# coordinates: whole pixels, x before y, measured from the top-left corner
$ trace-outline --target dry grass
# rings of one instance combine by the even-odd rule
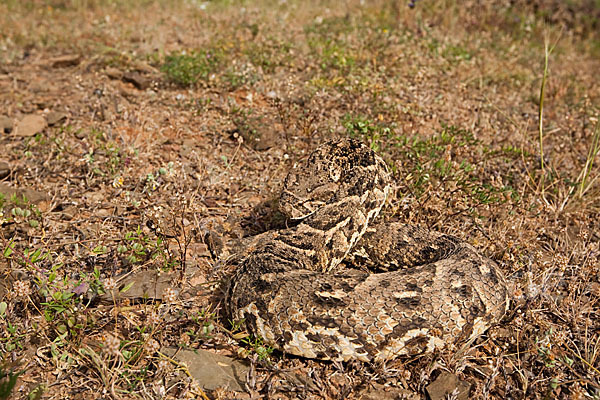
[[[28,2],[6,1],[0,4],[0,110],[16,122],[26,115],[63,111],[67,119],[28,138],[0,133],[0,160],[8,163],[11,171],[3,183],[42,192],[38,199],[6,196],[0,199],[0,346],[4,373],[21,371],[13,392],[14,398],[62,398],[190,398],[205,395],[196,382],[185,377],[186,368],[158,354],[157,349],[170,345],[204,349],[250,360],[253,367],[244,393],[208,392],[210,398],[358,398],[371,387],[402,388],[424,398],[424,388],[445,370],[473,384],[473,398],[600,398],[600,273],[598,123],[600,103],[598,13],[592,2],[519,1],[514,8],[499,2],[417,1],[413,9],[406,2],[186,1],[53,0]],[[384,217],[422,224],[466,239],[498,262],[514,286],[512,313],[465,353],[446,352],[377,365],[323,363],[271,353],[258,341],[241,341],[221,312],[218,280],[228,272],[216,258],[220,233],[226,241],[265,231],[283,224],[273,205],[288,166],[326,138],[343,135],[358,136],[382,154],[394,172],[399,188]],[[146,272],[176,277],[172,283],[150,299],[119,292],[126,277]],[[81,56],[72,66],[55,66],[52,59],[69,53]],[[143,78],[141,89],[121,78],[122,73],[135,73]],[[291,372],[312,382],[307,386],[290,377]],[[545,42],[555,46],[545,61]]]

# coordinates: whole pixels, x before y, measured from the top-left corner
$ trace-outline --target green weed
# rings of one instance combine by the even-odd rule
[[[175,267],[176,261],[168,252],[165,246],[164,238],[159,236],[153,239],[145,235],[139,225],[135,230],[127,232],[122,243],[117,246],[117,253],[124,257],[127,262],[133,264],[137,264],[145,262],[151,259],[153,260],[158,258],[163,261],[162,265],[171,268]]]
[[[229,320],[230,327],[231,325],[230,331],[235,334],[241,332],[244,326],[244,322],[246,322],[242,319],[243,320]]]
[[[208,81],[211,74],[215,73],[220,65],[224,58],[224,53],[216,48],[208,50],[193,51],[188,54],[185,52],[172,54],[166,57],[164,63],[160,69],[172,83],[183,86],[192,86],[201,81]]]
[[[0,365],[0,399],[5,400],[9,399],[12,391],[16,385],[19,375],[21,375],[23,371],[17,372],[12,368],[5,365]]]
[[[212,334],[215,328],[214,322],[216,318],[216,313],[206,309],[202,309],[193,317],[193,321],[199,326],[199,330],[196,334],[201,338],[206,339],[212,338]]]
[[[327,37],[339,37],[351,33],[356,30],[356,26],[351,20],[349,16],[334,16],[332,17],[317,19],[304,27],[305,34]]]
[[[289,65],[293,58],[289,51],[292,49],[292,43],[274,38],[270,38],[266,43],[256,43],[254,42],[245,47],[243,51],[246,56],[253,65],[261,68],[265,73],[270,74],[274,72],[277,67]]]
[[[473,56],[470,51],[461,45],[457,44],[455,45],[447,45],[442,52],[442,57],[452,62],[466,61],[470,60]]]
[[[584,195],[592,186],[598,178],[598,176],[594,176],[590,181],[590,174],[596,157],[600,152],[600,121],[597,121],[592,139],[592,142],[589,148],[585,163],[577,179],[579,189],[577,193],[578,197],[581,199]]]
[[[509,200],[518,201],[519,197],[518,192],[508,184],[501,187],[497,187],[488,182],[482,181],[482,175],[476,171],[481,167],[452,156],[449,149],[459,149],[464,147],[481,148],[481,144],[474,137],[470,131],[451,126],[444,125],[440,133],[428,139],[410,138],[399,135],[394,136],[392,145],[396,147],[396,163],[400,162],[404,167],[403,175],[407,190],[418,199],[433,188],[452,187],[455,194],[463,196],[469,212],[475,212],[476,208],[483,205],[500,204]],[[478,163],[484,165],[485,158]]]
[[[234,66],[227,68],[221,76],[220,81],[224,84],[227,89],[232,91],[246,85],[251,85],[259,81],[260,77],[258,73],[253,69],[251,64],[246,64],[238,67]]]
[[[317,63],[323,72],[327,73],[332,70],[346,74],[351,72],[357,66],[358,62],[356,53],[351,47],[346,38],[346,35],[357,30],[356,26],[346,18],[335,17],[324,20],[320,23],[316,22],[305,27],[305,32],[307,36],[307,43],[311,51],[311,55],[317,59]]]
[[[360,138],[367,141],[372,149],[377,152],[380,151],[381,139],[390,137],[394,132],[393,128],[383,123],[377,123],[364,116],[354,116],[347,113],[342,119],[342,125],[345,129],[347,134],[351,137]]]
[[[600,122],[597,121],[588,150],[585,161],[578,176],[574,178],[565,177],[557,171],[552,164],[548,166],[545,161],[544,142],[545,135],[544,126],[544,110],[545,92],[549,74],[549,64],[550,58],[558,43],[560,34],[552,45],[547,34],[544,41],[544,61],[538,101],[538,139],[540,166],[539,164],[540,176],[536,183],[541,197],[546,204],[551,204],[546,195],[551,195],[555,197],[555,208],[562,209],[574,198],[581,200],[597,180],[598,176],[590,177],[595,159],[600,152]],[[563,192],[554,184],[559,181],[567,187]],[[547,181],[553,183],[549,186],[556,186],[549,192],[547,192]],[[534,180],[533,176],[529,177]]]
[[[271,354],[274,350],[273,347],[264,344],[263,338],[257,338],[252,336],[248,336],[240,341],[248,347],[248,352],[246,355],[252,354],[256,354],[259,361],[269,362]]]
[[[12,352],[16,350],[24,350],[23,342],[26,338],[26,332],[25,332],[17,326],[13,324],[8,320],[6,322],[6,329],[5,336],[0,339],[1,346],[3,350],[8,353]],[[5,316],[1,316],[0,318],[5,318]]]
[[[31,203],[24,194],[20,196],[13,194],[7,202],[4,195],[0,195],[0,224],[4,222],[24,223],[28,224],[31,228],[37,228],[40,224],[42,217],[41,213],[35,204]],[[10,212],[6,214],[3,209],[4,205],[9,206]]]

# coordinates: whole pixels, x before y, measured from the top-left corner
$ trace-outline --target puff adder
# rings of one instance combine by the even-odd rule
[[[451,236],[400,223],[380,224],[376,219],[391,191],[391,179],[384,161],[367,146],[351,138],[323,143],[303,163],[292,168],[286,179],[279,207],[290,219],[297,221],[294,226],[276,232],[258,243],[245,258],[229,282],[226,295],[227,310],[233,319],[242,320],[250,331],[264,339],[265,343],[285,352],[303,357],[334,360],[386,360],[400,356],[430,351],[476,337],[504,315],[508,304],[506,283],[495,263],[477,252],[473,247]]]

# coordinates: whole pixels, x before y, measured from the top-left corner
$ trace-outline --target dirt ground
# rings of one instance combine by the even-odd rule
[[[600,192],[599,188],[600,8],[597,1],[356,1],[40,0],[23,2],[4,0],[0,8],[0,399],[252,398],[363,399],[600,399]],[[277,197],[288,168],[328,138],[358,137],[382,155],[396,178],[396,193],[380,218],[418,224],[460,237],[497,262],[511,284],[511,308],[504,320],[465,349],[454,348],[377,364],[308,360],[276,352],[223,313],[222,285],[235,267],[236,256],[253,236],[287,224],[277,209]]]

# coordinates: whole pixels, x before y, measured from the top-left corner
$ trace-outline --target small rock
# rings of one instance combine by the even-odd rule
[[[15,129],[15,135],[25,137],[32,136],[42,131],[47,125],[46,119],[42,116],[38,115],[28,115],[23,118],[17,125]]]
[[[67,118],[67,116],[65,113],[57,111],[51,111],[46,117],[49,126],[53,126]]]
[[[144,62],[139,61],[141,62],[134,62],[134,66],[135,70],[148,74],[156,74],[160,73],[160,71]]]
[[[205,350],[200,349],[190,350],[180,350],[173,348],[164,348],[160,351],[169,357],[173,357],[187,365],[189,372],[205,390],[214,390],[218,388],[223,388],[235,391],[243,391],[249,369],[249,367],[240,361]]]
[[[77,216],[79,213],[79,209],[77,206],[71,205],[66,207],[62,210],[62,213],[63,219],[70,220]]]
[[[30,202],[37,205],[43,202],[46,202],[50,199],[48,194],[46,193],[27,188],[13,188],[4,183],[0,183],[0,193],[4,194],[9,199],[12,195],[16,195],[19,199],[24,197]]]
[[[12,132],[13,128],[13,124],[12,120],[8,117],[4,116],[0,116],[0,133],[8,133]]]
[[[49,60],[49,63],[52,67],[57,68],[61,68],[71,66],[78,65],[81,59],[82,58],[78,55],[63,55],[65,56],[56,57]]]
[[[99,300],[110,303],[115,300],[124,299],[140,299],[144,298],[153,299],[162,299],[164,291],[168,288],[172,288],[175,278],[174,274],[159,274],[155,271],[140,270],[128,276],[119,282],[119,287],[107,291],[103,294],[99,296]],[[126,287],[130,289],[123,291],[121,290]]]
[[[9,175],[10,173],[10,168],[8,164],[8,163],[0,161],[0,179],[2,179]]]
[[[128,72],[123,75],[122,80],[125,82],[132,83],[136,88],[140,90],[144,90],[150,86],[150,80],[138,73],[134,72]]]
[[[465,381],[461,381],[456,375],[448,372],[442,372],[442,374],[433,382],[427,386],[426,390],[430,400],[444,400],[448,398],[448,396],[456,396],[452,398],[459,400],[468,400],[471,387],[471,384]]]
[[[109,67],[107,68],[106,68],[105,72],[108,77],[112,79],[122,79],[123,75],[123,72],[117,68]]]
[[[31,82],[29,86],[29,90],[33,93],[37,95],[44,93],[49,92],[50,88],[50,87],[47,81],[41,80],[36,80],[38,81]],[[37,98],[33,100],[39,104],[39,103],[41,99]]]

